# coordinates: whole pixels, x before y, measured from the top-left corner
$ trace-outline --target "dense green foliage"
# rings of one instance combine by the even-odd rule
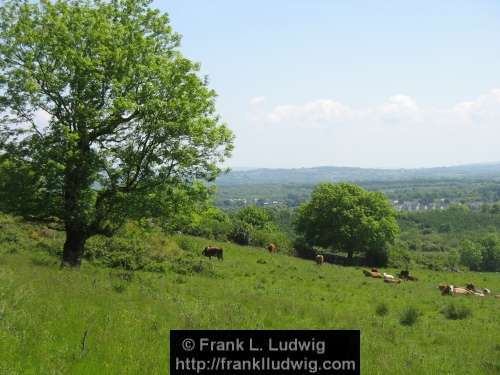
[[[387,260],[387,248],[389,244],[393,243],[399,231],[396,219],[396,213],[386,198],[380,193],[367,191],[354,184],[325,184],[317,185],[312,194],[311,200],[298,208],[296,231],[302,235],[307,243],[312,246],[318,246],[347,253],[350,259],[356,251],[365,254],[371,264],[385,264]]]
[[[402,230],[400,245],[409,250],[420,254],[420,261],[430,266],[444,265],[445,262],[452,269],[460,264],[472,270],[487,271],[500,271],[500,213],[495,205],[482,207],[478,209],[470,209],[462,205],[454,205],[445,210],[436,210],[414,213],[400,213],[398,219]]]
[[[500,279],[495,274],[466,272],[456,273],[414,269],[419,281],[393,285],[364,277],[359,269],[332,265],[318,266],[312,262],[286,256],[271,255],[262,248],[243,247],[215,241],[212,245],[223,246],[226,252],[223,262],[209,261],[201,256],[201,251],[211,240],[180,235],[163,237],[154,230],[126,227],[116,235],[118,241],[132,240],[138,232],[147,252],[155,250],[156,245],[166,257],[164,270],[155,273],[98,267],[85,261],[79,273],[59,268],[55,257],[48,252],[59,251],[65,234],[58,230],[46,230],[44,226],[2,216],[0,250],[0,374],[51,374],[168,374],[169,330],[177,329],[360,329],[362,372],[372,374],[423,374],[488,375],[498,373],[500,366],[498,352],[499,300],[492,297],[442,297],[436,287],[441,281],[463,286],[467,281],[500,294]],[[417,317],[412,326],[401,325],[400,318],[411,316],[411,306],[418,306]],[[396,269],[382,269],[394,275]],[[171,250],[163,253],[162,245]],[[149,248],[148,241],[156,244]]]
[[[220,120],[215,110],[215,92],[207,87],[207,80],[199,76],[199,65],[184,57],[179,50],[179,35],[173,32],[167,16],[149,7],[150,0],[88,1],[84,0],[27,2],[20,0],[7,0],[0,7],[0,109],[4,115],[0,136],[1,169],[0,188],[8,188],[0,195],[8,201],[2,208],[20,214],[57,215],[64,219],[67,237],[64,247],[63,262],[73,266],[79,265],[86,240],[96,234],[111,235],[129,218],[164,216],[173,206],[182,211],[170,198],[179,192],[195,197],[190,192],[196,179],[213,180],[221,171],[218,165],[231,153],[233,135]],[[12,201],[12,182],[18,179],[23,182],[19,198]],[[41,113],[49,117],[47,125],[36,120]]]

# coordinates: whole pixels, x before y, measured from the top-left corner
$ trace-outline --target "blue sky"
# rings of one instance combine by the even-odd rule
[[[236,148],[229,166],[278,167],[296,167],[326,165],[343,165],[373,167],[417,167],[500,161],[500,1],[362,1],[292,0],[284,1],[177,0],[153,2],[155,6],[169,13],[174,29],[183,35],[182,52],[202,64],[202,72],[210,77],[210,86],[218,92],[218,110],[236,135]]]

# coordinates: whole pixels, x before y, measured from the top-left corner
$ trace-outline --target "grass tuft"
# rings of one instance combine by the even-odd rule
[[[387,315],[389,311],[388,306],[384,303],[379,303],[376,307],[376,314],[379,316],[383,316]]]
[[[466,306],[462,305],[457,305],[453,303],[450,303],[442,309],[442,313],[447,319],[454,320],[462,320],[467,318],[471,316],[473,314],[472,313],[471,309]]]
[[[408,306],[410,307],[405,308],[401,314],[400,319],[400,323],[405,326],[412,326],[416,323],[418,319],[421,314],[419,310],[412,306]]]

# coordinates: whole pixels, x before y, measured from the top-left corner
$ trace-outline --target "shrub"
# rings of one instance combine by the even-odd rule
[[[239,220],[235,220],[231,231],[229,235],[229,239],[234,242],[241,245],[249,245],[252,237],[253,227],[249,224],[243,221]]]
[[[294,255],[300,258],[307,259],[314,259],[316,253],[313,247],[307,244],[307,243],[302,237],[298,237],[300,238],[295,239],[293,246],[295,250],[295,254]]]
[[[388,314],[389,310],[386,304],[384,303],[379,303],[376,307],[376,314],[379,316],[384,316]]]
[[[201,213],[197,213],[193,214],[191,223],[183,229],[183,232],[191,235],[224,241],[227,240],[232,228],[231,220],[227,214],[218,209],[212,207]]]
[[[462,305],[457,305],[453,303],[450,303],[442,309],[442,313],[447,319],[454,320],[460,320],[465,319],[470,316],[472,315],[472,313],[471,309],[466,306]]]
[[[288,238],[286,234],[274,228],[264,228],[266,229],[255,230],[251,239],[250,244],[256,246],[260,247],[264,247],[271,243],[276,244],[279,252],[287,254],[291,253],[293,248],[292,243]]]
[[[481,247],[482,257],[482,271],[491,271],[493,272],[500,271],[500,239],[496,235],[490,234],[481,240],[482,249]]]
[[[90,238],[86,244],[86,258],[91,261],[99,263],[112,268],[120,268],[131,271],[136,270],[144,270],[160,272],[164,271],[162,263],[170,257],[179,255],[181,251],[176,242],[167,238],[156,228],[145,229],[134,223],[127,223],[114,237],[95,236]]]
[[[479,245],[475,244],[471,240],[466,240],[462,242],[460,250],[460,260],[461,264],[469,268],[470,270],[477,271],[481,269],[481,265],[483,260],[481,250]]]
[[[190,253],[194,253],[198,254],[200,251],[200,245],[198,241],[197,241],[193,238],[186,236],[177,236],[176,235],[175,240],[178,246],[183,250]]]
[[[458,263],[459,265],[460,256],[459,252],[456,250],[452,250],[448,252],[446,264],[450,269],[457,269]]]
[[[379,266],[383,266],[387,265],[388,261],[388,251],[386,247],[382,246],[378,247],[375,247],[370,249],[366,251],[366,257],[365,255],[366,262],[370,265]]]
[[[400,322],[401,324],[406,326],[410,326],[414,325],[417,321],[419,316],[420,316],[420,313],[418,309],[412,306],[405,308],[401,314],[400,318]]]
[[[388,266],[392,267],[397,268],[409,269],[413,263],[413,259],[411,254],[400,242],[389,248],[388,257]]]
[[[263,209],[256,206],[248,206],[239,210],[235,217],[239,220],[248,224],[255,228],[259,229],[263,229],[263,228],[272,221],[268,213]]]

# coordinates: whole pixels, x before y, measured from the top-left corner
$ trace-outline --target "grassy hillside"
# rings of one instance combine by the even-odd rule
[[[364,278],[360,269],[330,265],[318,266],[311,262],[281,255],[271,255],[262,249],[210,242],[225,247],[224,262],[201,260],[200,253],[207,240],[184,236],[175,236],[167,243],[177,243],[178,250],[170,253],[164,272],[132,272],[101,267],[85,262],[80,271],[59,270],[57,259],[47,253],[48,249],[62,240],[61,233],[52,233],[50,238],[39,238],[40,227],[17,222],[1,223],[4,235],[15,225],[18,235],[1,236],[0,251],[0,374],[168,374],[169,329],[361,329],[362,374],[500,374],[500,299],[472,297],[442,297],[436,288],[437,283],[447,282],[459,285],[471,282],[500,294],[500,276],[492,273],[451,273],[414,270],[420,281],[391,285],[378,280]],[[450,305],[470,311],[472,315],[462,320],[447,319],[441,311]],[[420,314],[414,324],[405,325],[401,323],[402,314],[410,307],[416,308]],[[19,241],[21,232],[28,234]]]

